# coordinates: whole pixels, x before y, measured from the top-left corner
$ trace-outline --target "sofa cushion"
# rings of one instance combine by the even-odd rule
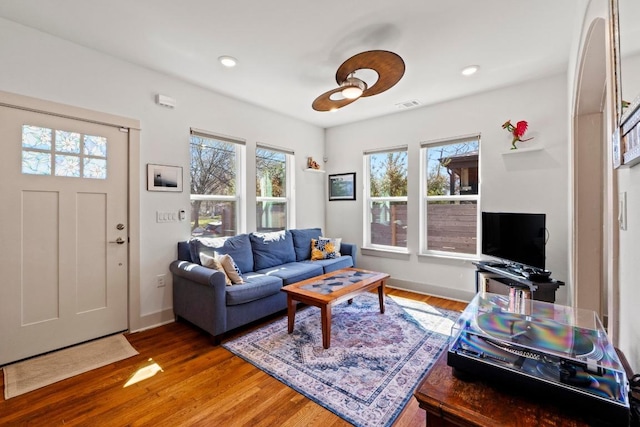
[[[351,256],[347,255],[331,259],[327,259],[314,261],[303,261],[303,262],[312,264],[322,266],[324,273],[328,273],[345,268],[354,267],[353,260]]]
[[[274,276],[268,276],[252,272],[243,275],[244,284],[240,286],[231,286],[226,288],[226,305],[237,305],[246,303],[266,297],[280,292],[283,285],[282,279]]]
[[[322,234],[321,228],[310,228],[308,229],[294,229],[290,230],[293,238],[294,247],[296,256],[296,261],[310,260],[311,256],[311,239],[318,239]]]
[[[333,259],[341,256],[337,249],[341,243],[335,239],[321,238],[317,239],[311,239],[311,260]]]
[[[290,231],[286,230],[266,233],[252,233],[249,235],[253,254],[254,265],[253,271],[257,271],[287,263],[294,262],[296,259],[292,235]]]
[[[265,275],[278,277],[282,279],[284,285],[288,285],[320,275],[324,274],[322,265],[307,262],[294,262],[256,271]]]
[[[202,252],[212,255],[220,255],[229,254],[233,259],[242,272],[249,272],[253,271],[254,259],[248,234],[241,234],[236,236],[212,238],[200,237],[193,238],[189,241],[191,253],[192,262],[199,262],[199,254]]]

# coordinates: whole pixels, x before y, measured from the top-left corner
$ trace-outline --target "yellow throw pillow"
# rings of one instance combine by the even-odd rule
[[[221,272],[225,275],[225,282],[228,287],[233,284],[220,262],[214,257],[205,253],[200,253],[200,259],[202,266],[214,269]]]
[[[317,239],[311,239],[311,260],[333,259],[341,256],[339,252],[336,249],[336,243],[339,245],[336,241],[336,239],[326,238],[321,238]]]
[[[220,263],[224,269],[226,273],[231,280],[233,284],[240,284],[244,283],[244,281],[241,276],[240,277],[241,272],[231,256],[227,254],[223,255],[218,255],[217,259]]]

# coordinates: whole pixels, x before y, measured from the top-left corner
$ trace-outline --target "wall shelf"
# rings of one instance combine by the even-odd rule
[[[307,168],[303,170],[306,172],[319,173],[324,173],[327,171],[317,169]]]
[[[541,151],[545,148],[540,146],[539,147],[535,147],[519,148],[514,150],[510,150],[506,152],[503,152],[502,155],[507,155],[524,153],[531,152]]]

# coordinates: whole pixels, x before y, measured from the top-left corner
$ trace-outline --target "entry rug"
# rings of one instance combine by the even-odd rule
[[[452,326],[460,313],[436,308],[420,302],[389,296],[385,296],[385,314],[380,313],[377,293],[365,293],[354,297],[352,304],[343,303],[332,308],[332,333],[329,350],[322,347],[320,311],[317,307],[307,307],[296,313],[294,333],[288,334],[286,317],[223,344],[224,347],[352,424],[359,426],[390,426],[403,410],[419,380],[425,375],[447,344]]]
[[[123,335],[119,334],[99,339],[67,348],[3,367],[5,390],[5,400],[97,368],[134,356],[138,353],[129,343]]]

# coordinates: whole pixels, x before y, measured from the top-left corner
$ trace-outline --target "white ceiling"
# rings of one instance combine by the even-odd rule
[[[272,0],[55,0],[1,0],[0,16],[19,23],[218,92],[323,127],[329,127],[401,111],[395,105],[413,100],[427,105],[535,78],[566,71],[572,42],[581,23],[586,0]],[[385,49],[399,54],[406,63],[406,73],[398,85],[379,95],[362,99],[334,112],[315,112],[310,105],[317,96],[335,87],[335,72],[342,62],[356,53],[372,49]],[[220,55],[232,55],[240,61],[235,69],[226,69],[216,60]],[[472,77],[462,77],[460,70],[470,64],[480,65],[480,71]]]

